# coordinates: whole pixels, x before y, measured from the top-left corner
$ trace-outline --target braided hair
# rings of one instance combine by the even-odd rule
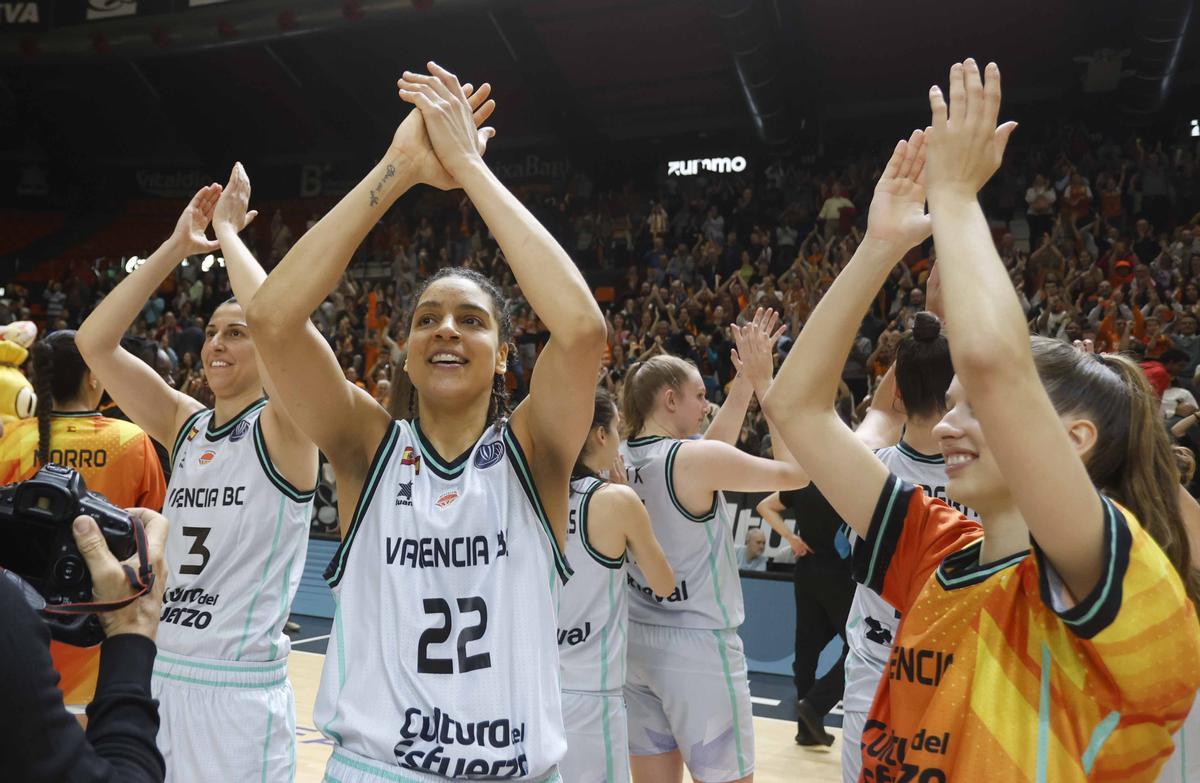
[[[492,315],[498,327],[500,345],[509,345],[510,353],[516,349],[511,345],[512,325],[509,303],[497,285],[489,278],[474,270],[463,267],[444,267],[426,281],[416,293],[413,302],[419,303],[425,292],[433,283],[446,278],[455,277],[465,279],[475,284],[487,294],[492,303]],[[493,378],[486,424],[493,425],[498,432],[510,414],[510,398],[504,375],[495,374]],[[398,365],[392,384],[393,399],[397,399],[399,388],[407,391],[407,411],[409,420],[415,419],[417,414],[418,392],[402,369],[403,361]]]
[[[45,465],[49,460],[51,433],[51,413],[56,402],[67,401],[77,396],[88,368],[76,346],[74,330],[60,330],[51,333],[34,345],[31,352],[33,361],[33,380],[37,401],[36,411],[39,438],[36,454],[38,463]]]

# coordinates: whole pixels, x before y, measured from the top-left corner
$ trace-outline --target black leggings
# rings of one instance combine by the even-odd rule
[[[855,590],[848,566],[845,561],[826,563],[816,559],[816,555],[810,554],[797,560],[794,576],[796,625],[794,676],[798,698],[806,700],[821,716],[828,713],[843,696],[845,650],[833,668],[818,680],[815,675],[820,654],[836,635],[845,640],[845,627]]]

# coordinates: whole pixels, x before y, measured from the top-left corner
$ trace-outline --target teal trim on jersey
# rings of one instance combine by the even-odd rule
[[[356,505],[347,534],[335,553],[331,566],[332,570],[325,579],[332,589],[336,587],[343,575],[351,547],[376,490],[382,475],[394,451],[399,438],[400,426],[398,421],[393,420],[382,440],[369,466],[366,480],[363,485],[360,496]]]
[[[268,690],[287,683],[286,671],[283,676],[277,680],[261,683],[239,683],[190,677],[168,673],[155,672],[153,676],[182,683],[217,688],[228,688],[246,690]]]
[[[284,495],[296,503],[302,504],[310,502],[314,499],[316,490],[315,485],[312,490],[305,491],[298,489],[279,473],[271,460],[262,429],[262,418],[258,417],[253,427],[253,436],[256,453],[261,467],[269,480]]]
[[[340,605],[335,608],[332,636],[337,646],[338,680],[337,688],[338,692],[332,701],[336,705],[340,698],[346,681],[345,643],[341,617]],[[334,721],[340,717],[340,710],[335,706],[334,713],[330,718],[320,729],[324,735],[332,738],[340,745],[344,744],[344,739],[339,733],[330,728]]]
[[[677,451],[683,445],[683,441],[677,441],[669,448],[665,463],[666,484],[670,500],[677,510],[688,520],[699,523],[707,523],[714,519],[719,500],[718,492],[714,490],[712,505],[709,511],[702,516],[697,516],[685,509],[678,499],[675,492],[673,470],[674,472],[674,462]]]
[[[667,439],[665,436],[646,436],[641,438],[627,439],[626,445],[633,448],[643,447]]]
[[[366,773],[375,777],[379,780],[391,783],[422,783],[417,779],[387,771],[342,755],[335,749],[332,757],[339,763],[359,772]]]
[[[516,437],[512,432],[510,423],[505,423],[503,437],[515,474],[544,530],[551,547],[555,566],[562,583],[566,584],[573,572],[564,553],[560,548],[552,526],[546,513],[523,451]]]
[[[1038,720],[1036,774],[1036,783],[1048,783],[1048,752],[1050,728],[1051,697],[1050,678],[1052,659],[1048,645],[1044,641],[1041,646],[1041,669]]]
[[[447,464],[430,442],[428,442],[420,428],[418,419],[413,419],[412,427],[418,447],[422,454],[426,465],[436,474],[445,480],[452,480],[461,476],[467,464],[467,459],[473,450],[474,446]]]
[[[733,733],[740,777],[745,777],[748,773],[742,743],[740,727],[741,719],[738,710],[736,696],[722,632],[714,629],[712,632],[716,640],[721,661],[733,718]]]
[[[195,424],[198,419],[205,414],[211,412],[211,409],[203,408],[192,414],[187,418],[177,434],[171,452],[171,462],[174,463],[178,451],[186,440],[186,435]]]
[[[52,410],[49,415],[55,418],[100,418],[103,414],[99,411],[80,411],[76,412],[54,411]]]
[[[344,783],[341,779],[335,778],[326,772],[322,782],[323,783]]]
[[[246,673],[282,673],[286,674],[287,664],[286,660],[265,663],[261,666],[247,665],[234,666],[200,662],[195,659],[184,659],[162,652],[161,647],[156,656],[156,662],[184,666],[201,670]],[[155,676],[160,676],[157,672]]]
[[[213,441],[220,440],[231,432],[238,423],[252,413],[260,409],[268,403],[265,397],[248,404],[245,408],[224,424],[218,427],[214,427],[215,415],[211,418],[205,431],[206,440]]]
[[[259,582],[255,590],[248,608],[242,634],[235,653],[235,660],[241,660],[241,656],[249,634],[250,626],[256,604],[266,585],[270,569],[277,551],[286,508],[285,499],[282,495],[279,499],[277,514],[271,545]]]
[[[874,544],[866,578],[863,583],[869,585],[875,585],[875,572],[882,543],[887,537],[886,532],[888,528],[892,523],[892,514],[895,503],[903,487],[903,481],[894,481],[891,495],[886,506],[879,528],[876,532]]]
[[[1086,626],[1100,610],[1108,606],[1118,570],[1117,566],[1118,562],[1117,547],[1118,547],[1117,510],[1107,498],[1101,497],[1101,501],[1105,511],[1107,527],[1105,539],[1109,547],[1108,556],[1104,564],[1103,587],[1101,592],[1092,603],[1090,610],[1080,617],[1071,619],[1061,618],[1069,625],[1075,627]]]
[[[950,555],[939,565],[935,573],[939,584],[947,591],[980,584],[992,576],[1023,561],[1029,554],[1029,550],[1021,551],[987,565],[980,565],[978,562],[983,542],[982,537],[957,552]],[[960,563],[966,563],[962,573],[951,577],[946,571],[947,565],[954,566]]]
[[[601,566],[611,569],[620,569],[626,560],[624,551],[620,558],[615,559],[608,557],[592,547],[589,539],[588,526],[588,510],[591,498],[598,489],[605,484],[601,481],[595,480],[591,487],[585,491],[580,507],[580,518],[579,522],[580,532],[580,539],[586,552]]]
[[[1102,747],[1116,729],[1121,719],[1121,713],[1117,711],[1112,711],[1095,727],[1085,751],[1081,758],[1084,774],[1090,775],[1096,759]],[[1180,739],[1182,749],[1182,733]]]
[[[914,462],[933,465],[945,465],[945,460],[942,455],[927,455],[917,451],[902,439],[896,446],[897,450],[903,455]]]
[[[709,545],[708,561],[713,587],[714,598],[722,617],[725,629],[731,627],[729,615],[722,598],[722,592],[717,565],[717,544],[712,525],[704,525]]]
[[[609,714],[610,708],[610,697],[602,696],[602,732],[605,750],[605,763],[606,773],[605,780],[610,781],[614,780],[613,770],[614,766],[612,740]]]
[[[285,621],[290,609],[288,602],[289,593],[290,577],[295,561],[294,553],[285,566],[281,581],[280,590],[279,612],[272,624],[272,628],[281,627]],[[278,645],[275,636],[271,641],[271,658],[276,658],[278,654]]]
[[[265,740],[264,740],[260,782],[267,783],[268,775],[268,765],[271,734],[271,730],[273,723],[273,711],[268,707],[267,711],[268,717]]]

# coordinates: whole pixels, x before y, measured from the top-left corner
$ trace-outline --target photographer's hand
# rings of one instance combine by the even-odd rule
[[[117,610],[97,614],[107,637],[130,633],[142,635],[155,640],[166,582],[166,569],[164,555],[168,523],[162,515],[147,509],[127,509],[131,515],[141,520],[145,528],[148,559],[155,572],[155,582],[151,591],[129,605]],[[95,521],[90,516],[78,516],[74,522],[73,531],[76,543],[85,561],[93,583],[93,597],[96,602],[116,601],[131,595],[131,587],[120,562],[111,553]],[[136,554],[124,563],[137,569],[138,562]]]

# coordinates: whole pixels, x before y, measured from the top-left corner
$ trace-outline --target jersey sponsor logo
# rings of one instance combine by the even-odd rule
[[[212,613],[203,607],[215,607],[219,600],[219,594],[209,593],[200,588],[176,588],[166,590],[163,597],[164,603],[159,622],[203,630],[212,622]],[[199,608],[184,606],[179,604],[191,604]]]
[[[863,769],[863,780],[869,783],[946,783],[949,779],[945,769],[929,763],[939,761],[936,757],[946,755],[951,741],[950,732],[932,733],[923,728],[910,738],[897,736],[886,724],[876,720],[867,720],[864,727],[862,743],[864,760]],[[919,760],[924,764],[909,763]]]
[[[209,508],[221,506],[245,506],[244,494],[246,490],[245,486],[227,487],[177,487],[172,489],[168,496],[167,506],[173,508]]]
[[[476,721],[459,721],[435,707],[431,715],[425,715],[418,707],[405,710],[404,722],[394,751],[399,765],[408,769],[427,772],[450,778],[487,779],[505,779],[528,775],[527,755],[522,751],[526,734],[525,724],[505,718]],[[470,758],[454,753],[470,753],[471,746],[484,750],[491,758]],[[509,758],[494,758],[496,751],[509,752]]]
[[[558,645],[576,646],[587,641],[590,636],[592,629],[590,621],[585,623],[583,628],[563,628],[558,630]]]
[[[890,647],[892,645],[893,639],[890,629],[884,626],[881,621],[869,616],[865,616],[864,620],[869,629],[865,635],[868,640],[878,644]]]
[[[412,506],[412,481],[407,482],[399,482],[395,502],[395,506]]]
[[[446,508],[458,499],[459,495],[458,491],[451,491],[444,494],[436,501],[436,505],[440,508]]]
[[[888,679],[937,687],[944,674],[953,663],[954,657],[952,653],[925,649],[916,649],[897,645],[891,652],[888,675]]]
[[[214,451],[209,450],[202,453],[199,458],[198,461],[200,465],[207,465],[212,462],[216,455]]]
[[[490,564],[492,560],[509,554],[502,534],[498,542],[499,550],[493,556],[488,536],[478,536],[443,538],[429,537],[419,538],[387,537],[385,543],[385,561],[387,565],[399,565],[414,568],[464,568]]]
[[[249,433],[251,425],[248,421],[242,419],[235,427],[230,437],[231,442],[237,442],[244,438]]]
[[[419,475],[421,464],[421,458],[411,446],[406,446],[402,452],[401,463],[402,466],[411,465],[414,469],[414,475]]]
[[[664,598],[656,595],[650,587],[644,586],[637,582],[632,575],[627,573],[627,585],[643,596],[660,604],[665,601],[669,603],[683,602],[689,599],[688,587],[685,579],[681,581],[670,595]]]
[[[481,446],[476,452],[473,462],[475,467],[479,469],[485,469],[496,465],[502,458],[504,454],[504,445],[502,441],[496,441]]]

